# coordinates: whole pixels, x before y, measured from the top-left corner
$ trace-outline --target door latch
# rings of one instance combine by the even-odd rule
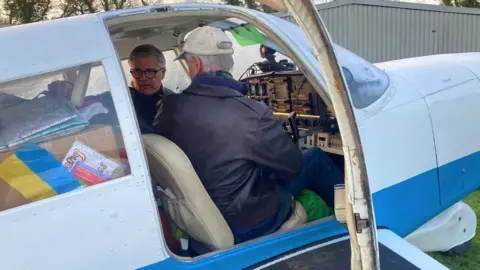
[[[369,227],[369,223],[368,219],[361,219],[359,214],[357,213],[354,214],[355,218],[355,224],[357,232],[357,233],[361,233],[363,229],[367,228]]]

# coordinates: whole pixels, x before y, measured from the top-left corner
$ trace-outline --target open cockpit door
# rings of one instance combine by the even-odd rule
[[[277,9],[290,12],[296,20],[308,39],[320,63],[329,97],[338,120],[344,150],[346,178],[345,183],[345,205],[348,229],[351,237],[351,269],[379,269],[380,266],[376,228],[373,207],[364,158],[359,135],[345,78],[337,59],[332,41],[312,1],[308,0],[261,0],[257,2],[271,5]]]

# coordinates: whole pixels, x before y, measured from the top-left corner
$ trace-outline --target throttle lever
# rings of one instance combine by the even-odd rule
[[[298,144],[300,137],[299,131],[296,123],[296,112],[294,111],[292,112],[290,112],[288,116],[288,121],[290,126],[291,132],[293,138],[293,142],[296,144]]]

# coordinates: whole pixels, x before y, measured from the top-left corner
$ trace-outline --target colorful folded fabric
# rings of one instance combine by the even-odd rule
[[[35,144],[29,144],[19,149],[15,153],[0,164],[0,182],[2,178],[9,186],[17,191],[28,201],[36,201],[74,190],[82,186],[80,182],[58,161],[49,152]]]

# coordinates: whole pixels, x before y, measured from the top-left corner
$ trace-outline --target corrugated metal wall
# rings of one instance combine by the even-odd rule
[[[480,13],[474,14],[458,13],[407,8],[402,8],[384,5],[372,5],[357,4],[353,0],[351,4],[322,9],[320,4],[319,12],[329,31],[333,41],[373,63],[404,58],[434,54],[462,52],[480,52]],[[280,16],[287,20],[292,21],[293,17],[285,16]],[[410,8],[413,4],[407,4]],[[443,7],[442,10],[448,9]]]

